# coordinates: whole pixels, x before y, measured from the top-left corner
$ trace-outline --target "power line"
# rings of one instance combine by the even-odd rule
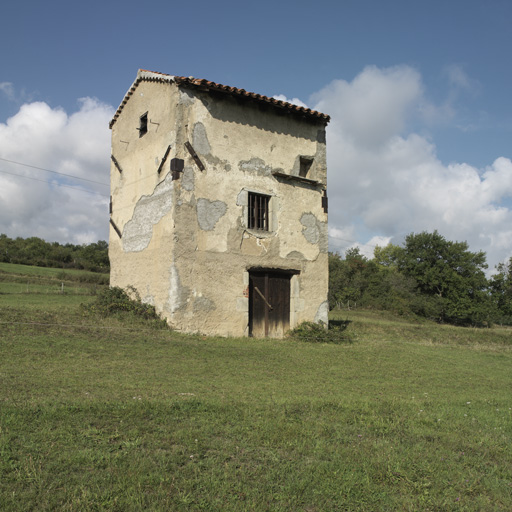
[[[0,156],[0,160],[3,161],[35,169],[63,176],[72,178],[78,180],[84,181],[101,185],[105,186],[109,186],[109,184],[93,180],[82,178],[76,176],[63,173],[27,164],[2,158]]]
[[[109,186],[109,184],[72,175],[67,174],[20,162],[14,161],[0,157],[0,161],[4,161],[10,163],[47,172],[74,179],[88,182],[105,186]],[[96,192],[63,184],[57,183],[57,186],[85,192],[103,197],[110,197],[110,196]],[[374,248],[378,246],[378,244],[364,244],[354,240],[350,240],[332,235],[328,235],[330,238],[346,242]],[[17,174],[2,170],[0,170],[1,173],[7,174],[49,184],[54,183],[49,181]],[[133,182],[134,183],[147,179],[147,176]],[[116,208],[117,211],[132,206],[131,204],[130,206]]]
[[[366,246],[375,248],[376,247],[380,245],[378,244],[364,244],[360,242],[354,240],[350,240],[339,237],[332,235],[328,235],[329,237],[330,238],[343,241],[349,243],[358,244],[356,245],[362,246]]]
[[[103,197],[109,198],[109,196],[101,193],[90,190],[85,189],[59,183],[56,183],[32,177],[21,175],[3,170],[0,170],[1,173],[32,180],[49,184],[55,184],[60,187],[70,188],[76,191],[84,192]]]

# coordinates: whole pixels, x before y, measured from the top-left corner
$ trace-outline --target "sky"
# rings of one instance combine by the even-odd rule
[[[490,270],[512,256],[512,104],[510,100],[512,32],[512,1],[434,0],[423,2],[406,0],[268,1],[244,4],[233,1],[91,1],[87,2],[17,0],[2,6],[0,86],[0,232],[12,237],[38,236],[49,241],[84,243],[108,239],[109,211],[110,133],[108,123],[140,68],[181,76],[193,76],[302,104],[332,116],[327,132],[329,216],[329,248],[341,253],[354,246],[370,258],[376,245],[401,244],[407,234],[438,230],[447,240],[468,242],[471,251],[485,251]]]

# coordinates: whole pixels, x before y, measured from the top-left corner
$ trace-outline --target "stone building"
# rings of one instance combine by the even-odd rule
[[[281,337],[289,329],[304,321],[327,322],[328,256],[325,128],[330,118],[325,114],[278,100],[209,81],[140,70],[110,123],[112,132],[110,234],[111,285],[137,291],[143,301],[151,304],[177,330],[215,335]]]

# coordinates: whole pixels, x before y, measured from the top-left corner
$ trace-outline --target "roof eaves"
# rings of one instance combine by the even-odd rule
[[[135,80],[132,84],[125,95],[121,103],[115,113],[109,124],[109,128],[111,128],[117,120],[123,109],[126,104],[135,91],[137,87],[141,81],[166,82],[170,83],[174,81],[174,77],[172,75],[168,75],[156,72],[152,72],[147,70],[139,69]]]
[[[198,79],[191,77],[181,77],[175,76],[174,79],[178,85],[191,85],[206,90],[213,90],[222,92],[233,96],[237,96],[256,101],[266,103],[284,110],[291,113],[298,114],[304,117],[311,118],[315,118],[327,124],[330,120],[330,116],[314,110],[287,102],[241,89],[220,84],[203,79]]]
[[[180,86],[191,86],[206,91],[218,91],[233,96],[240,97],[257,102],[265,103],[290,113],[302,116],[309,119],[313,118],[327,124],[330,120],[329,116],[320,112],[304,107],[280,100],[255,93],[249,92],[244,89],[240,89],[224,85],[204,79],[199,79],[192,77],[184,77],[171,75],[139,69],[135,80],[127,92],[109,124],[110,129],[112,127],[121,113],[125,105],[134,92],[141,81],[147,81],[167,83],[175,83]]]

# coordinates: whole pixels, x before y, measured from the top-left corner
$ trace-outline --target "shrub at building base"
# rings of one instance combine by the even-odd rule
[[[119,317],[136,319],[146,321],[150,323],[155,327],[164,328],[168,327],[166,321],[160,318],[156,311],[154,306],[142,303],[139,296],[135,291],[133,292],[134,298],[130,298],[128,294],[122,289],[118,287],[112,287],[104,290],[99,294],[94,302],[87,304],[82,304],[82,310],[87,314],[92,314],[104,317]]]

